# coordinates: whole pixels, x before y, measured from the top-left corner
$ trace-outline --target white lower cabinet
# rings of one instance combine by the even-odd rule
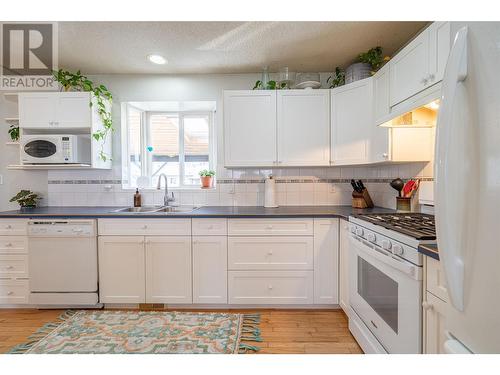
[[[145,237],[145,249],[146,303],[192,303],[191,248],[191,236],[158,236],[158,237]]]
[[[228,271],[229,301],[230,304],[258,304],[262,305],[273,304],[312,304],[314,300],[313,292],[314,288],[314,282],[313,271]]]
[[[339,305],[348,316],[350,311],[349,298],[349,286],[348,282],[349,278],[348,273],[349,267],[348,263],[349,253],[349,225],[348,221],[342,219],[340,222],[340,228],[339,251],[340,260],[339,269]]]
[[[144,237],[140,236],[100,236],[98,242],[99,268],[99,294],[101,303],[144,303],[145,299],[145,268],[144,245]]]
[[[426,292],[426,296],[423,305],[425,326],[424,343],[424,353],[429,354],[444,354],[444,344],[447,339],[446,334],[445,327],[446,315],[445,317],[446,309],[446,303],[429,292]]]
[[[193,236],[193,245],[192,249],[193,255],[193,303],[227,304],[227,236]]]
[[[338,304],[338,273],[339,225],[339,219],[314,219],[314,304]]]

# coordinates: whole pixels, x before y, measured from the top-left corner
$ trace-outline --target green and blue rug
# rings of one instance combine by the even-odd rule
[[[259,326],[259,315],[223,313],[168,312],[164,311],[82,311],[66,311],[57,322],[47,324],[30,337],[30,341],[13,348],[9,353],[48,354],[235,354],[259,350],[254,344],[261,341]]]

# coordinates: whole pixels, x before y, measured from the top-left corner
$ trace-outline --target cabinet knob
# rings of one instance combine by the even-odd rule
[[[272,254],[273,256],[273,251],[271,250],[269,250],[267,254],[271,256]]]
[[[428,79],[426,78],[422,78],[421,82],[423,85],[427,85],[428,81]]]
[[[268,285],[268,290],[272,290],[273,288],[273,286],[272,285]]]
[[[8,270],[10,270],[14,268],[12,265],[10,265],[5,268]]]
[[[14,292],[13,291],[9,291],[8,290],[7,295],[9,295],[9,296],[14,294]]]
[[[383,153],[382,156],[385,160],[386,159],[388,158],[388,153]]]
[[[267,224],[266,229],[271,230],[273,229],[273,225],[268,225]]]
[[[12,247],[12,243],[8,242],[10,243],[6,243],[5,246],[6,247]]]
[[[428,78],[429,81],[433,82],[435,79],[435,75],[434,74],[430,74]]]
[[[148,228],[148,226],[147,225],[143,225],[142,228],[144,230]]]
[[[423,301],[422,304],[423,309],[429,311],[427,310],[431,310],[433,309],[433,305],[431,304],[427,301]]]
[[[12,226],[11,225],[7,225],[6,224],[5,229],[12,229]]]

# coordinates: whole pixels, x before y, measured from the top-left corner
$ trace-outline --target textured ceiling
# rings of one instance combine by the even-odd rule
[[[336,66],[346,66],[354,60],[357,54],[374,46],[381,45],[385,54],[391,55],[415,35],[428,22],[60,22],[59,27],[59,66],[65,68],[75,70],[79,69],[86,74],[117,73],[241,73],[257,72],[267,65],[272,72],[287,65],[291,71],[329,72]],[[162,54],[169,61],[167,65],[154,65],[145,58],[151,53]]]

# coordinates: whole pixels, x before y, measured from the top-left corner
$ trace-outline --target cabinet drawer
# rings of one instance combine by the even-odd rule
[[[192,219],[192,233],[194,236],[223,235],[227,235],[227,219]]]
[[[28,303],[29,295],[29,289],[28,280],[0,280],[0,304],[23,304]]]
[[[0,277],[6,277],[27,278],[29,274],[28,271],[28,255],[0,255]]]
[[[20,236],[0,236],[0,254],[4,253],[15,254],[27,254],[28,250],[27,249],[27,238]]]
[[[21,236],[27,234],[27,220],[19,219],[0,219],[0,235],[15,236],[19,235]]]
[[[313,270],[313,237],[228,237],[228,268],[232,270]]]
[[[448,295],[447,291],[446,286],[445,276],[441,268],[441,265],[439,261],[429,257],[426,257],[426,290],[430,292],[445,302],[449,301],[448,300]]]
[[[228,222],[228,235],[235,235],[248,236],[255,235],[290,235],[295,236],[313,235],[313,219],[230,219]]]
[[[311,304],[313,301],[313,271],[228,271],[229,297],[229,304]]]
[[[99,235],[158,235],[167,236],[171,235],[182,236],[191,235],[191,219],[177,219],[173,218],[163,219],[124,219],[102,219],[98,220],[98,231]]]

